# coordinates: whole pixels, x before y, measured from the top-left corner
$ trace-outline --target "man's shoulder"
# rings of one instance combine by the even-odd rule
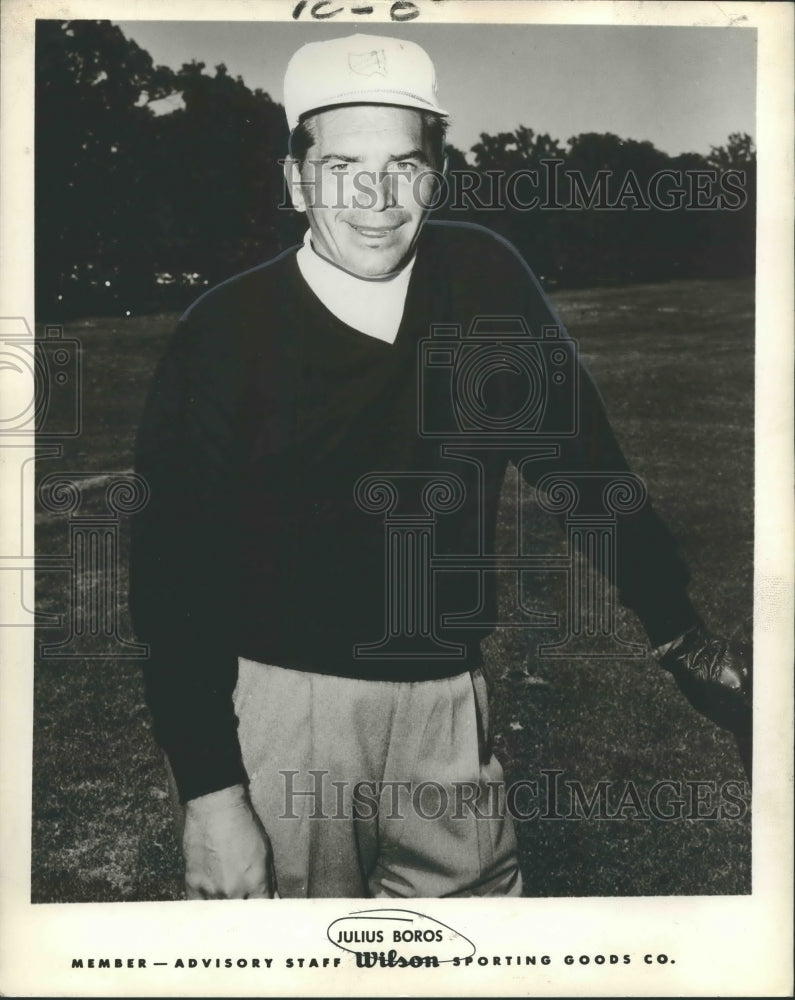
[[[283,325],[284,310],[290,308],[286,296],[298,246],[293,246],[275,257],[231,277],[211,287],[195,300],[182,314],[166,346],[162,360],[163,364],[194,369],[203,373],[202,377],[224,378],[224,369],[240,364],[242,358],[248,357],[252,345],[262,341],[265,331],[277,336]]]
[[[520,295],[531,300],[545,301],[545,297],[540,283],[527,262],[517,248],[507,239],[493,230],[473,223],[444,220],[429,222],[427,226],[427,259],[440,276],[460,286],[474,285],[480,288],[491,287],[495,293]]]
[[[271,259],[230,277],[208,289],[187,308],[180,319],[182,323],[199,323],[204,318],[224,316],[230,319],[234,313],[244,314],[250,309],[258,308],[271,297],[283,294],[285,278],[299,248],[296,244]]]
[[[513,273],[521,271],[530,276],[532,271],[516,247],[500,234],[487,227],[469,222],[446,220],[426,222],[426,239],[433,256],[441,255],[460,267],[476,269],[481,275],[493,269],[498,272],[507,270]]]

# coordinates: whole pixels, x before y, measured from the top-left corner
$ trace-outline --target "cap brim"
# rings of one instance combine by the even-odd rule
[[[399,94],[390,91],[378,92],[369,91],[359,96],[345,94],[333,99],[327,100],[320,106],[301,112],[298,118],[289,123],[291,130],[295,128],[300,122],[310,116],[331,108],[346,106],[367,105],[402,107],[426,111],[444,117],[449,117],[449,112],[438,106],[413,95]]]

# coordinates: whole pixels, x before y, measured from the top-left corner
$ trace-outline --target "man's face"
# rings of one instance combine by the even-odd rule
[[[386,106],[361,105],[329,109],[314,116],[312,124],[314,142],[307,154],[298,184],[298,167],[293,164],[290,177],[295,207],[307,214],[313,245],[318,253],[355,275],[370,278],[385,276],[401,267],[412,254],[425,212],[432,200],[435,182],[431,171],[432,159],[419,110]]]

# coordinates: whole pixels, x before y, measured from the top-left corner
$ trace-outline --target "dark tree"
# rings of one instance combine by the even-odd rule
[[[148,210],[156,180],[151,171],[154,138],[150,103],[172,92],[173,72],[154,65],[150,56],[107,21],[38,21],[36,43],[36,307],[41,318],[72,314],[139,301],[151,288],[151,233]]]
[[[211,284],[273,255],[282,245],[297,238],[295,214],[279,206],[285,195],[280,159],[286,155],[288,134],[282,107],[261,90],[250,91],[240,77],[232,78],[221,63],[212,77],[204,72],[203,62],[186,63],[176,75],[175,84],[184,106],[157,119],[153,126],[157,137],[159,185],[155,200],[160,250],[157,266],[177,282],[188,280]]]
[[[738,203],[736,208],[720,213],[716,219],[709,259],[711,264],[709,276],[735,276],[753,274],[755,266],[756,234],[756,205],[757,183],[756,150],[752,138],[746,133],[731,133],[726,146],[712,147],[706,162],[723,176],[725,183],[729,176],[733,176],[732,204],[735,203],[735,191],[740,190],[744,197],[736,199]]]
[[[505,210],[481,212],[479,221],[495,229],[516,245],[543,279],[555,281],[560,270],[562,250],[559,225],[545,207],[548,194],[548,179],[556,177],[565,152],[558,141],[546,134],[539,134],[521,124],[514,132],[504,132],[494,136],[481,132],[480,141],[472,147],[475,167],[488,178],[483,185],[486,203],[490,201],[500,185],[497,204],[505,204]],[[527,209],[520,206],[530,204],[535,196],[540,200],[539,208]],[[515,186],[506,185],[510,177],[516,178]]]
[[[668,165],[668,157],[650,143],[623,139],[613,134],[585,133],[569,139],[565,165],[566,182],[561,200],[567,206],[560,219],[564,249],[562,271],[565,281],[575,284],[645,281],[661,277],[665,269],[664,252],[661,248],[661,213],[649,207],[648,194],[651,177]]]

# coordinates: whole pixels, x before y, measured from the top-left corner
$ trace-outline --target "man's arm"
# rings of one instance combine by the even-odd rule
[[[699,623],[700,619],[687,595],[688,569],[679,556],[671,533],[657,514],[644,490],[638,488],[636,497],[631,497],[633,476],[612,429],[600,394],[586,367],[577,361],[576,433],[553,438],[558,454],[541,460],[524,461],[521,447],[511,455],[528,484],[543,489],[545,476],[570,484],[574,507],[567,513],[579,518],[611,518],[614,544],[608,549],[600,547],[588,553],[591,563],[616,586],[620,600],[637,614],[654,647],[670,642]],[[612,511],[606,504],[611,482],[621,492],[626,484],[627,502]],[[567,426],[570,415],[551,413],[549,417],[549,426]],[[560,407],[569,400],[550,391],[551,405]],[[558,518],[564,523],[567,515],[564,511]],[[550,312],[548,322],[554,322]]]
[[[696,710],[716,724],[736,734],[746,770],[750,772],[750,755],[744,748],[751,740],[751,649],[710,633],[687,597],[688,570],[678,555],[673,537],[646,497],[634,512],[615,515],[615,543],[608,560],[603,551],[591,551],[591,563],[617,587],[620,599],[640,617],[660,665],[672,674],[678,686]],[[531,461],[522,467],[525,478],[536,486],[543,472],[553,471],[580,484],[580,503],[586,509],[599,509],[604,482],[614,475],[619,479],[630,471],[611,429],[602,401],[585,368],[580,369],[580,429],[577,436],[562,443],[560,458],[542,467]],[[579,474],[588,472],[603,473],[592,480]],[[590,482],[594,483],[592,496],[588,496]]]
[[[153,716],[156,738],[168,755],[182,802],[246,780],[237,739],[232,694],[238,677],[235,641],[237,526],[233,448],[234,424],[221,401],[222,386],[211,382],[199,331],[180,324],[154,376],[137,436],[135,466],[149,488],[149,502],[132,522],[130,605],[135,630],[150,646],[150,656],[144,667],[145,692]]]
[[[687,597],[688,570],[678,555],[672,536],[646,496],[633,511],[615,515],[615,545],[607,562],[603,552],[591,552],[591,561],[617,588],[621,601],[637,614],[663,667],[671,672],[681,690],[696,709],[717,724],[734,732],[743,746],[750,741],[751,719],[751,649],[711,634]],[[578,360],[577,434],[559,439],[559,456],[544,462],[523,462],[520,448],[513,457],[526,480],[535,486],[545,474],[552,473],[577,480],[583,509],[597,509],[602,503],[605,477],[623,477],[631,472],[611,427],[601,396],[587,369]],[[567,336],[534,276],[522,261],[528,301],[527,314],[537,329],[546,324],[558,326],[563,337]],[[566,425],[565,414],[559,414],[561,426]],[[602,473],[591,479],[582,473]],[[744,763],[748,769],[748,753],[743,753]],[[552,406],[558,405],[551,390]]]
[[[239,480],[235,415],[235,364],[212,357],[212,345],[202,330],[181,323],[155,375],[139,430],[136,448],[136,469],[145,479],[151,493],[147,507],[132,521],[131,610],[137,633],[151,648],[144,670],[146,696],[153,718],[156,739],[166,752],[185,811],[184,851],[189,898],[220,898],[270,894],[273,890],[269,842],[249,803],[246,791],[247,776],[241,757],[233,699],[237,675],[236,629],[239,534],[237,495]]]

